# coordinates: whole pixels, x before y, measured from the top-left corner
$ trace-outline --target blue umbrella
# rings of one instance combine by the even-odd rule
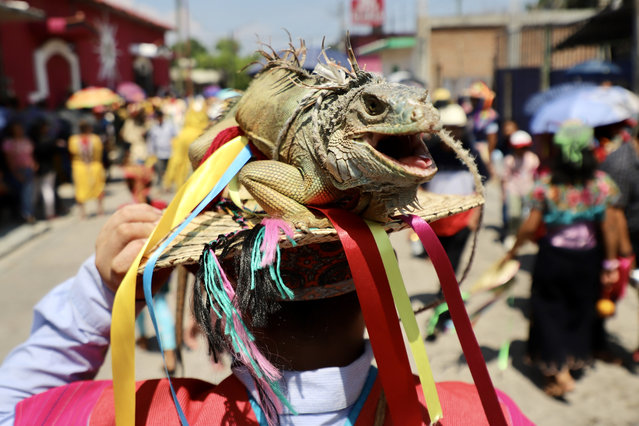
[[[530,123],[530,132],[534,134],[549,133],[555,133],[564,121],[576,119],[590,126],[595,127],[616,123],[631,118],[636,118],[639,113],[639,97],[633,93],[619,86],[595,86],[579,88],[564,94],[541,105],[535,112]]]
[[[587,60],[589,61],[582,62],[566,70],[564,74],[571,76],[579,76],[586,77],[590,76],[611,77],[618,77],[622,75],[622,69],[617,65],[613,63],[601,60]]]
[[[307,47],[306,52],[306,57],[303,68],[309,71],[313,71],[318,63],[326,63],[326,59],[322,53],[320,47]],[[343,66],[348,68],[348,58],[346,54],[331,48],[325,48],[326,56],[333,61]],[[265,65],[261,62],[259,63],[255,63],[247,68],[247,73],[250,75],[256,75],[263,67]],[[285,53],[281,50],[278,54],[282,55]]]

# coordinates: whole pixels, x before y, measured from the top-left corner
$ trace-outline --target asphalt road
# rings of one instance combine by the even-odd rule
[[[619,304],[617,314],[608,321],[607,328],[611,333],[615,349],[626,361],[625,367],[598,362],[581,377],[574,392],[561,401],[547,397],[540,388],[540,376],[523,362],[528,326],[526,315],[530,283],[529,273],[536,248],[529,244],[522,252],[522,268],[511,288],[479,317],[475,330],[495,385],[509,394],[532,420],[541,425],[639,425],[639,381],[629,357],[638,344],[639,329],[637,292],[631,289]],[[0,302],[0,360],[14,347],[27,338],[31,323],[33,305],[56,284],[73,275],[84,260],[93,253],[96,235],[106,220],[106,216],[91,216],[85,221],[72,214],[32,228],[18,229],[0,239],[0,284],[3,296]],[[405,231],[391,236],[399,258],[403,276],[415,307],[431,300],[438,289],[438,284],[429,261],[411,256]],[[503,247],[496,241],[494,228],[500,223],[497,186],[490,183],[484,225],[480,235],[474,263],[469,277],[461,288],[468,291],[478,276],[504,253]],[[425,342],[436,380],[472,380],[454,331],[450,331],[433,342]],[[226,373],[225,368],[208,361],[204,345],[200,344],[196,351],[185,351],[184,375],[217,381]],[[136,349],[136,379],[162,377],[161,359],[158,353]],[[108,184],[105,205],[108,214],[129,200],[129,193],[122,182]],[[467,303],[469,312],[474,312],[494,297],[492,293],[473,294]],[[499,369],[498,351],[509,343],[509,359],[505,369]],[[108,357],[97,378],[109,378],[111,373]],[[418,316],[420,327],[424,328],[431,314],[427,312]],[[25,235],[31,236],[30,241],[21,241]],[[89,203],[88,213],[95,207]]]

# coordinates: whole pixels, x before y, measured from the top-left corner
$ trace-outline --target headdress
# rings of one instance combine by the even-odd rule
[[[196,286],[201,295],[200,315],[209,316],[203,323],[218,329],[212,345],[223,345],[250,371],[265,399],[286,402],[278,387],[279,373],[255,346],[249,323],[258,323],[269,308],[257,306],[256,300],[283,300],[309,297],[316,289],[306,287],[310,273],[304,273],[304,285],[291,288],[288,284],[295,270],[294,261],[304,261],[305,246],[326,251],[343,252],[336,248],[337,240],[342,243],[349,268],[344,268],[344,258],[338,257],[329,265],[341,271],[313,270],[312,279],[316,284],[329,283],[338,292],[344,292],[349,269],[355,272],[353,278],[380,371],[381,384],[393,389],[386,394],[392,416],[398,416],[398,424],[410,424],[422,415],[418,405],[406,352],[388,349],[403,345],[397,319],[398,311],[409,339],[423,385],[431,419],[435,422],[442,414],[423,345],[387,234],[409,226],[416,230],[445,271],[438,271],[445,293],[457,294],[457,299],[448,301],[460,335],[470,333],[461,346],[474,345],[476,355],[467,356],[469,364],[483,379],[478,382],[479,391],[486,410],[502,415],[468,319],[457,318],[453,305],[463,317],[465,312],[452,269],[442,248],[434,243],[435,237],[427,223],[483,204],[482,185],[474,163],[468,153],[444,131],[438,133],[444,142],[451,145],[475,175],[480,194],[468,196],[446,196],[420,192],[419,208],[404,206],[389,214],[383,223],[365,222],[355,214],[335,206],[317,206],[318,211],[330,219],[332,226],[298,231],[281,219],[265,216],[255,211],[250,198],[241,194],[234,177],[253,154],[250,141],[231,127],[221,132],[229,142],[215,138],[194,173],[178,193],[127,275],[116,296],[114,311],[128,298],[133,299],[137,272],[143,273],[146,303],[152,307],[151,278],[154,268],[200,262],[200,280]],[[322,91],[354,84],[351,78],[368,78],[352,62],[353,76],[345,73],[342,67],[329,61],[317,71],[326,81],[313,87],[317,92],[300,102],[300,108],[312,108],[323,101]],[[121,417],[128,416],[135,407],[127,393],[132,389],[132,382],[116,382],[116,359],[127,359],[116,354],[115,343],[120,334],[126,334],[122,324],[112,328],[116,417],[120,406],[127,407]],[[237,283],[232,283],[227,274],[235,264]],[[228,184],[228,201],[217,197]],[[299,65],[299,59],[295,53],[288,67]],[[266,416],[272,420],[276,412],[267,408]]]
[[[583,158],[582,151],[586,149],[593,149],[595,146],[594,132],[593,128],[585,124],[578,120],[571,120],[563,123],[553,138],[554,143],[561,149],[561,153],[565,161],[581,166]]]
[[[509,141],[511,145],[515,148],[519,148],[526,147],[532,145],[532,137],[526,132],[522,130],[517,130],[511,135]]]
[[[495,92],[491,90],[485,82],[478,80],[473,83],[467,90],[467,94],[469,97],[483,99],[483,109],[487,109],[490,108],[495,97]]]
[[[444,106],[440,110],[440,115],[442,123],[445,126],[464,127],[467,122],[467,117],[465,112],[461,106],[457,104],[449,104]]]

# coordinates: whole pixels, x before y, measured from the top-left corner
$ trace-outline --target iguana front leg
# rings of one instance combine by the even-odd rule
[[[294,166],[278,161],[264,160],[250,162],[243,167],[239,173],[239,181],[249,192],[266,212],[270,215],[279,217],[293,224],[296,228],[304,230],[311,228],[323,228],[330,227],[329,221],[325,218],[317,218],[304,204],[322,204],[333,200],[333,194],[318,181],[304,175],[301,170]]]

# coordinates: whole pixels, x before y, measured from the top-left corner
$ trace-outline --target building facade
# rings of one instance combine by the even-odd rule
[[[50,108],[58,107],[75,91],[88,86],[97,86],[115,88],[118,83],[125,81],[135,81],[150,94],[169,86],[170,53],[164,45],[165,32],[171,29],[167,25],[103,0],[30,0],[27,5],[36,13],[27,20],[13,19],[0,19],[0,86],[0,90],[6,96],[15,96],[22,105],[44,102]]]

